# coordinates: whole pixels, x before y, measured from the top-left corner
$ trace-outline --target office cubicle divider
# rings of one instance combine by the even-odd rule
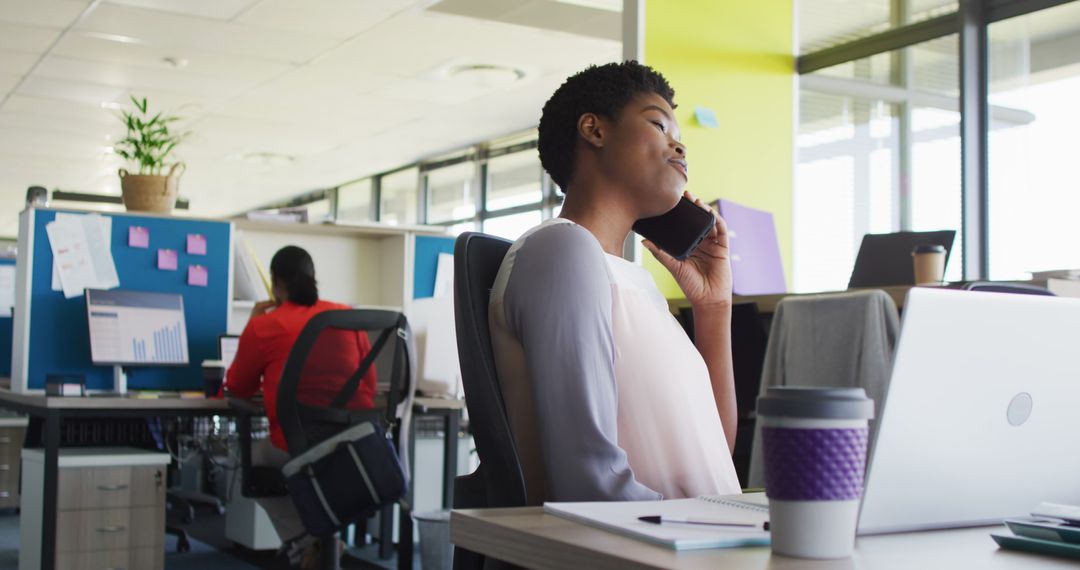
[[[112,219],[108,240],[119,279],[119,289],[183,295],[188,342],[189,364],[182,366],[150,366],[128,367],[127,388],[159,390],[202,390],[201,366],[202,360],[217,358],[217,338],[228,329],[232,288],[233,231],[232,222],[127,213],[100,213]],[[91,364],[88,325],[84,295],[67,299],[62,291],[52,290],[53,258],[46,227],[61,211],[74,214],[94,213],[31,207],[20,214],[20,225],[12,372],[12,390],[19,391],[43,391],[47,374],[83,375],[88,390],[113,390],[113,367]],[[176,269],[159,269],[158,249],[175,251]],[[205,268],[205,285],[190,284],[189,265]],[[145,247],[129,246],[129,239],[141,240],[144,236],[149,240]],[[204,242],[196,238],[189,254],[189,236],[203,236]],[[144,228],[148,234],[136,229],[137,236],[128,235],[131,227]]]
[[[11,375],[13,332],[13,317],[10,313],[4,316],[4,308],[0,306],[0,377],[10,377]],[[0,258],[0,267],[9,267],[14,268],[15,264],[15,259]],[[0,284],[0,286],[6,286],[6,284]]]
[[[442,236],[416,236],[415,241],[415,249],[413,299],[429,298],[434,296],[439,254],[453,254],[455,238]]]

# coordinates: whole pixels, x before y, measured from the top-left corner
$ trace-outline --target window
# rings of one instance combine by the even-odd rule
[[[486,219],[483,223],[483,232],[504,238],[511,240],[515,240],[528,230],[542,222],[542,212],[539,209],[505,216]]]
[[[1080,150],[1075,142],[1080,121],[1075,102],[1080,101],[1080,52],[1074,48],[1080,35],[1080,4],[1072,3],[993,24],[989,28],[992,118],[989,136],[989,274],[992,279],[1028,279],[1030,271],[1072,268],[1080,268],[1080,229],[1075,220],[1080,207],[1080,192],[1077,188],[1075,170]]]
[[[543,175],[537,152],[533,150],[527,150],[490,159],[487,163],[488,183],[487,198],[485,209],[490,212],[514,207],[540,203],[543,198]]]
[[[436,224],[473,218],[477,215],[477,200],[478,190],[476,182],[476,164],[472,159],[460,163],[429,171],[425,175],[428,201],[426,224]]]
[[[371,178],[339,186],[338,191],[338,208],[337,217],[338,221],[366,222],[374,220],[374,212],[372,207],[373,199],[373,183]]]
[[[408,169],[385,175],[380,178],[380,212],[379,221],[395,225],[403,225],[416,224],[418,220],[418,190],[419,172],[417,168]]]
[[[897,111],[895,106],[878,101],[805,92],[800,96],[800,126],[798,138],[798,163],[794,196],[793,259],[793,287],[795,291],[842,290],[846,288],[862,236],[867,233],[888,233],[895,227],[897,218],[895,156],[897,149]]]
[[[956,236],[945,273],[945,281],[959,281],[963,279],[963,260],[961,175],[960,116],[958,112],[930,108],[916,107],[913,112],[912,127],[913,132],[910,205],[911,213],[911,231],[927,231],[949,229],[956,230]]]

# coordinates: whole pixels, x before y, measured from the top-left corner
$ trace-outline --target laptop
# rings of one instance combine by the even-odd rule
[[[908,293],[892,376],[867,474],[858,531],[867,534],[998,524],[1005,518],[1027,516],[1040,501],[1080,505],[1080,431],[1075,420],[1080,409],[1080,358],[1075,331],[1080,330],[1080,299],[916,288]]]
[[[219,359],[222,363],[224,369],[228,370],[231,366],[236,354],[239,343],[239,336],[235,335],[221,334],[218,339]]]
[[[787,289],[778,240],[772,213],[752,208],[724,199],[720,199],[714,202],[727,225],[729,238],[733,281],[733,294],[738,295],[752,295],[785,293]]]
[[[948,263],[956,233],[954,230],[920,232],[901,232],[885,234],[864,234],[847,288],[861,288],[900,285],[911,285],[915,283],[913,263],[911,255],[913,250],[917,245],[934,244],[943,246],[946,251],[946,268]]]

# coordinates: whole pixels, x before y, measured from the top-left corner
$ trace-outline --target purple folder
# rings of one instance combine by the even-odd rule
[[[770,212],[755,209],[726,200],[720,199],[715,203],[728,228],[733,277],[733,293],[737,295],[749,295],[783,293],[787,292],[786,283],[773,216]]]

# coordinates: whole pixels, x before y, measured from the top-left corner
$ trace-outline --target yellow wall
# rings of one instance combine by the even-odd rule
[[[689,190],[706,201],[723,198],[773,213],[789,285],[791,278],[794,49],[792,44],[793,0],[646,0],[644,47],[644,62],[664,74],[675,90],[676,113],[689,154],[690,174]],[[642,248],[645,264],[668,299],[684,296],[668,273]],[[720,128],[710,129],[698,125],[693,117],[695,106],[710,107],[716,114]]]

